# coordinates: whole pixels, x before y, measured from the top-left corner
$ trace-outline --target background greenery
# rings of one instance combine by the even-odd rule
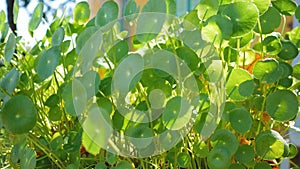
[[[160,25],[168,30],[161,29],[159,34],[147,34],[127,38],[128,31],[117,22],[113,22],[118,16],[118,8],[113,1],[106,2],[93,20],[89,20],[90,14],[88,4],[83,2],[77,4],[72,15],[53,16],[53,21],[50,25],[45,37],[30,47],[25,47],[23,40],[10,31],[4,11],[0,13],[0,29],[1,35],[0,54],[2,59],[0,88],[1,104],[1,167],[8,168],[137,168],[248,168],[278,168],[283,159],[293,159],[297,154],[297,148],[287,140],[289,128],[299,133],[300,129],[294,126],[294,121],[299,114],[299,93],[300,65],[291,66],[291,61],[298,55],[300,46],[300,28],[297,27],[287,33],[275,31],[282,22],[285,26],[286,16],[294,16],[300,21],[300,8],[293,0],[277,0],[273,1],[259,0],[250,1],[244,0],[229,1],[225,0],[203,0],[190,12],[180,18],[181,29],[177,29],[175,24],[167,20]],[[99,107],[108,115],[114,128],[121,133],[139,138],[159,134],[169,128],[164,117],[145,125],[129,122],[117,112],[110,91],[111,80],[118,64],[133,52],[142,48],[148,53],[154,53],[160,50],[172,51],[188,65],[197,81],[199,89],[199,107],[193,128],[186,137],[170,150],[158,156],[137,159],[119,156],[106,151],[93,142],[82,129],[81,123],[76,115],[70,90],[72,82],[81,79],[73,77],[75,64],[85,43],[99,29],[103,31],[103,39],[106,39],[97,54],[97,58],[104,58],[104,63],[95,62],[94,69],[90,72],[100,80],[91,97],[95,98]],[[132,100],[132,105],[141,110],[149,110],[149,96],[152,84],[163,91],[166,97],[163,101],[172,106],[165,106],[166,111],[177,109],[172,102],[175,96],[180,97],[176,92],[180,86],[171,76],[156,70],[143,71],[142,76],[132,84],[132,92],[136,99]],[[210,84],[220,82],[218,76],[210,77],[212,70],[217,75],[225,73],[226,79],[226,102],[223,106],[224,112],[217,128],[210,138],[204,140],[202,134],[203,126],[212,105],[209,99],[211,92]],[[141,13],[156,12],[176,14],[176,3],[172,0],[149,0]],[[28,24],[28,31],[35,37],[35,31],[42,21],[44,4],[39,2]],[[208,65],[213,65],[203,60],[203,44],[210,47],[221,62],[223,69],[214,68],[210,69]],[[129,0],[125,8],[126,21],[142,25],[136,14],[139,10],[134,1]],[[14,3],[14,16],[16,21],[19,7],[18,3]],[[173,33],[179,33],[185,35],[179,40]],[[93,90],[82,82],[83,86],[86,90]],[[291,161],[293,168],[300,167]],[[89,78],[87,73],[81,78]]]

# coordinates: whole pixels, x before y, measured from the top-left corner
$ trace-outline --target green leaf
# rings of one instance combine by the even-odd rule
[[[255,156],[254,149],[252,146],[244,144],[243,144],[241,145],[240,145],[237,151],[234,156],[236,161],[237,161],[241,163],[247,163],[252,161],[252,159],[253,161]]]
[[[123,160],[119,162],[118,163],[115,167],[112,167],[112,169],[132,169],[132,165],[127,161]]]
[[[263,34],[267,34],[272,33],[275,29],[279,27],[281,22],[281,16],[277,9],[273,7],[271,7],[262,15],[261,15],[259,19],[261,28],[261,33]],[[254,31],[260,33],[260,29],[258,25],[257,24],[254,30]]]
[[[61,27],[59,28],[53,33],[52,38],[52,46],[60,46],[62,43],[64,39],[65,34],[64,30],[65,29]]]
[[[52,94],[52,95],[48,97],[48,98],[44,104],[45,104],[45,106],[51,107],[55,107],[60,101],[60,99],[58,95],[56,94]]]
[[[35,125],[36,121],[36,117],[37,111],[35,106],[31,99],[26,96],[22,95],[16,95],[11,98],[4,106],[1,112],[1,119],[5,128],[9,131],[14,134],[21,134],[29,132]]]
[[[63,101],[64,99],[64,107],[67,113],[73,116],[77,116],[81,114],[84,110],[86,105],[87,99],[87,92],[85,88],[81,82],[77,79],[74,79],[74,80],[66,85],[63,89],[62,96]]]
[[[279,68],[280,68],[282,73],[281,78],[288,78],[293,72],[293,68],[290,63],[280,61],[279,64]]]
[[[182,168],[186,168],[190,165],[191,161],[191,158],[189,154],[185,152],[181,152],[183,153],[179,153],[177,157],[177,161],[179,166]]]
[[[52,75],[59,63],[60,57],[60,47],[56,46],[53,47],[49,49],[45,52],[42,55],[39,59],[36,68],[37,73],[39,77],[43,80],[47,79],[48,77]]]
[[[110,100],[104,97],[101,97],[97,99],[97,103],[101,112],[104,113],[111,114],[113,110],[113,106]]]
[[[99,10],[96,16],[95,21],[96,25],[102,27],[110,23],[111,23],[118,18],[119,8],[117,3],[113,1],[106,1]]]
[[[183,22],[183,27],[187,30],[192,30],[197,29],[200,23],[200,21],[197,15],[197,10],[193,10],[191,11],[186,15],[185,16]]]
[[[84,132],[83,131],[82,140],[83,145],[87,152],[91,154],[96,156],[100,151],[101,147],[96,143]]]
[[[80,25],[84,24],[85,23],[89,20],[90,16],[90,10],[88,2],[80,2],[76,4],[75,8],[73,13],[75,22],[79,24]]]
[[[229,44],[232,48],[237,49],[238,47],[238,40],[240,41],[239,44],[239,48],[242,48],[246,46],[253,38],[253,32],[249,32],[249,33],[241,37],[237,38],[231,38],[229,42]]]
[[[280,53],[282,49],[282,45],[280,39],[278,37],[274,36],[269,36],[265,38],[264,39],[262,45],[263,43],[263,51],[268,54],[272,55],[276,55]]]
[[[255,148],[258,155],[264,159],[269,160],[274,160],[274,159],[282,157],[282,156],[284,152],[284,140],[281,135],[277,132],[273,130],[269,130],[259,133],[255,140]],[[283,97],[285,96],[281,96],[279,97]]]
[[[140,7],[138,6],[137,5],[135,1],[136,0],[130,0],[126,3],[125,8],[124,15],[126,20],[130,22],[136,19],[140,10]]]
[[[95,167],[95,169],[107,169],[107,167],[105,163],[103,162],[98,163]]]
[[[297,156],[298,152],[298,148],[293,144],[289,144],[289,150],[288,157],[291,159],[295,158]]]
[[[20,169],[35,169],[36,165],[36,152],[32,149],[28,149],[30,148],[26,149],[25,149],[23,153],[25,153],[22,156],[22,158],[20,158]]]
[[[176,96],[168,101],[164,110],[162,117],[163,123],[165,127],[171,130],[177,130],[183,128],[188,122],[190,118],[191,114],[190,112],[189,114],[190,105],[188,101],[183,98],[179,96]]]
[[[212,146],[217,149],[219,147],[226,148],[228,150],[229,156],[232,156],[237,151],[238,147],[238,141],[235,135],[234,135],[228,130],[224,129],[220,129],[216,131],[211,137]]]
[[[176,15],[176,6],[177,8],[175,0],[166,0],[166,13],[170,15]]]
[[[293,42],[285,40],[283,40],[281,41],[282,45],[282,49],[280,53],[277,55],[282,59],[287,60],[291,60],[297,57],[297,56],[299,52],[297,47]]]
[[[296,5],[295,1],[291,0],[274,0],[276,1],[272,1],[272,5],[277,9],[284,15],[290,16],[294,15],[297,7],[297,3]]]
[[[44,4],[41,1],[36,7],[34,10],[34,11],[30,19],[29,24],[28,30],[31,32],[37,29],[37,28],[41,22],[42,21],[43,13]]]
[[[241,101],[246,99],[253,93],[254,87],[254,83],[252,78],[250,74],[246,71],[240,68],[232,70],[232,71],[230,75],[226,84],[226,92],[229,96],[231,99]]]
[[[64,145],[64,140],[62,136],[57,132],[58,133],[55,133],[52,137],[51,142],[50,140],[49,146],[52,151],[56,151],[62,148],[63,143]]]
[[[117,63],[121,62],[121,61],[124,57],[128,55],[129,50],[129,46],[127,40],[123,40],[118,42],[113,46],[112,47],[108,52],[108,57],[110,60],[111,61],[116,65]]]
[[[235,37],[240,37],[250,32],[255,26],[257,22],[257,20],[259,16],[259,12],[257,8],[253,3],[247,2],[235,2],[237,3],[233,3],[226,5],[222,11],[222,14],[227,16],[231,19],[233,26],[233,32],[232,36]]]
[[[289,32],[287,32],[288,37],[298,48],[299,50],[300,46],[300,27],[298,27],[300,26],[296,27]]]
[[[233,26],[231,21],[227,17],[220,15],[215,15],[208,19],[206,23],[202,29],[202,35],[203,39],[214,44],[215,46],[219,46],[223,39],[229,39],[232,33]]]
[[[53,107],[51,107],[48,113],[48,118],[52,121],[60,121],[62,117],[62,113],[63,114],[61,109],[59,108],[61,107],[55,106]]]
[[[246,169],[244,166],[238,163],[233,163],[235,164],[231,164],[229,168],[230,169]]]
[[[253,69],[253,74],[255,77],[255,78],[259,79],[268,83],[273,83],[280,79],[281,73],[281,71],[280,71],[278,62],[274,59],[269,58],[271,59],[267,59],[260,61],[256,62]]]
[[[5,46],[4,52],[4,56],[6,63],[10,63],[11,60],[15,51],[16,45],[16,38],[14,34],[12,33],[10,34]]]
[[[101,112],[97,104],[95,103],[96,104],[92,104],[88,110],[88,114],[85,120],[82,125],[83,129],[87,135],[88,137],[89,135],[90,140],[97,144],[98,146],[102,147],[106,147],[111,136],[112,132],[112,122],[109,114],[105,112]],[[95,146],[96,145],[92,146],[95,147]]]
[[[207,145],[203,142],[199,143],[195,143],[193,146],[193,150],[194,154],[198,157],[203,158],[207,157],[209,153],[209,146]]]
[[[283,121],[288,121],[292,119],[297,115],[298,111],[298,106],[299,104],[296,95],[292,92],[288,90],[278,90],[273,93],[269,95],[268,96],[266,102],[266,109],[269,115],[275,120],[285,122]]]
[[[14,18],[13,16],[13,21],[16,25],[18,19],[19,9],[19,0],[15,0],[14,3],[13,10],[13,14]]]
[[[154,135],[152,129],[151,130],[148,126],[142,125],[133,125],[135,126],[131,126],[126,129],[125,134],[130,137],[131,137],[130,140],[135,147],[141,149],[141,148],[145,148],[151,144]]]
[[[252,2],[256,5],[259,10],[260,15],[261,15],[267,11],[271,3],[271,0],[252,0],[254,1],[250,1]]]
[[[89,71],[85,73],[82,77],[78,78],[78,79],[85,88],[86,94],[87,94],[87,98],[92,98],[90,97],[95,96],[98,91],[100,83],[101,83],[100,77],[98,73],[94,71]]]
[[[255,164],[254,169],[272,169],[272,165],[271,167],[270,164],[264,161],[260,162],[259,162]]]
[[[12,93],[17,86],[19,79],[19,71],[14,68],[12,69],[6,74],[2,80],[1,79],[0,85],[8,94],[12,94]]]
[[[91,27],[86,28],[83,32],[80,33],[76,41],[76,53],[79,55],[81,51],[82,47],[83,49],[85,45],[89,40],[99,29],[99,28],[93,26]]]
[[[1,34],[4,27],[6,19],[6,15],[4,11],[2,10],[1,9],[0,15],[0,19],[1,23],[0,21],[0,26]],[[2,36],[4,36],[3,34]]]
[[[118,158],[119,157],[115,154],[108,151],[106,154],[106,162],[110,164],[111,165],[115,164],[117,162]]]
[[[296,79],[300,80],[300,64],[296,64],[293,68],[293,75]]]
[[[199,4],[198,4],[196,8],[198,11],[198,18],[202,21],[204,21],[210,17],[217,14],[219,6],[219,4],[218,0],[201,0]]]
[[[176,49],[176,52],[179,58],[183,60],[191,70],[192,71],[196,70],[197,66],[198,68],[199,59],[196,53],[191,49],[187,47],[180,47]]]
[[[209,154],[207,158],[207,162],[210,169],[228,169],[231,163],[231,155],[229,149],[226,148],[222,146],[220,146],[213,148],[209,153]]]
[[[160,32],[164,24],[166,17],[165,12],[166,14],[166,5],[165,1],[157,0],[149,0],[145,5],[143,8],[141,13],[137,21],[136,32],[136,36],[138,41],[141,42],[147,42],[155,38]]]
[[[300,5],[299,5],[296,10],[295,12],[295,16],[299,23],[300,21]],[[1,27],[0,26],[0,28],[1,28]]]
[[[230,114],[229,120],[231,125],[234,130],[241,134],[245,134],[248,130],[249,131],[252,125],[252,119],[249,111],[248,111],[244,108],[238,108],[231,111]]]

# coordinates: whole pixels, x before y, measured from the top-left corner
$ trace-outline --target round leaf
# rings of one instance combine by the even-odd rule
[[[86,2],[80,2],[76,4],[75,8],[73,13],[75,22],[79,24],[80,25],[81,25],[85,23],[89,20],[90,16],[90,11],[89,4]]]
[[[193,150],[194,154],[198,157],[203,158],[207,157],[209,152],[209,148],[208,145],[207,145],[203,142],[199,143],[195,143],[193,146]]]
[[[137,21],[136,32],[137,38],[139,42],[147,42],[153,39],[158,35],[161,30],[163,26],[165,21],[166,5],[165,1],[157,0],[148,0],[148,1],[143,8],[141,13]]]
[[[266,109],[268,113],[274,120],[281,121],[287,121],[292,119],[297,115],[298,111],[298,100],[294,93],[288,90],[278,90],[268,96],[267,98],[266,105]]]
[[[243,134],[247,132],[251,128],[252,124],[252,119],[250,113],[244,108],[237,108],[239,109],[235,109],[230,112],[230,118],[229,116],[231,127],[239,133]]]
[[[53,108],[52,106],[48,113],[49,114],[48,116],[51,121],[60,121],[62,116],[62,111],[58,106],[54,106]]]
[[[226,169],[230,166],[231,162],[231,155],[229,151],[225,148],[221,146],[219,147],[213,148],[213,150],[209,152],[209,154],[207,160],[208,165],[210,169]]]
[[[240,146],[234,156],[237,161],[241,163],[247,163],[252,161],[252,159],[253,161],[255,156],[254,152],[254,148],[253,147],[249,145],[244,144]]]
[[[177,157],[177,161],[179,166],[182,168],[187,168],[191,162],[191,158],[189,154],[184,152],[180,153],[179,153]]]
[[[134,20],[138,15],[138,13],[140,9],[139,5],[138,7],[137,5],[135,1],[136,0],[129,0],[126,4],[124,13],[125,19],[129,21],[129,22]]]
[[[261,33],[266,34],[272,33],[278,26],[279,28],[279,26],[281,22],[281,16],[279,12],[274,7],[270,7],[263,15],[261,15],[259,19],[261,27]],[[260,33],[258,26],[256,26],[255,31],[259,33]]]
[[[207,41],[215,44],[215,46],[219,46],[223,39],[229,39],[232,33],[233,26],[231,22],[228,18],[221,15],[215,15],[207,20],[207,22],[203,28],[202,29],[202,35],[203,39]]]
[[[278,62],[274,59],[264,59],[266,60],[259,61],[255,63],[253,70],[253,74],[255,77],[255,78],[259,79],[268,83],[272,83],[278,81],[281,75],[281,71],[280,71]]]
[[[65,34],[64,30],[65,29],[61,27],[59,28],[53,33],[52,38],[52,45],[55,46],[60,46],[62,43],[64,39]]]
[[[12,32],[9,36],[5,46],[4,53],[4,57],[6,62],[9,63],[10,63],[11,60],[15,51],[16,43],[16,38],[14,34]]]
[[[126,55],[128,55],[129,50],[129,46],[126,40],[123,40],[117,43],[113,46],[110,49],[108,53],[108,57],[112,63],[117,64],[115,63],[119,63]]]
[[[118,17],[119,10],[118,5],[116,2],[112,1],[106,1],[99,10],[96,16],[95,21],[96,25],[101,27],[106,25],[117,19]]]
[[[255,148],[258,155],[264,159],[269,160],[271,160],[282,157],[282,156],[284,152],[284,144],[282,136],[277,132],[272,130],[272,131],[269,130],[267,131],[262,132],[256,137],[255,142]]]
[[[235,2],[237,3],[233,3],[226,5],[227,6],[223,9],[222,14],[227,16],[231,19],[233,26],[233,32],[232,36],[235,37],[239,37],[244,35],[250,32],[255,26],[256,25],[259,14],[259,12],[257,8],[253,3],[249,2]]]
[[[98,31],[98,28],[93,26],[91,27],[87,27],[84,31],[80,33],[76,41],[76,53],[79,55],[81,51],[82,48],[84,48],[84,46],[86,43],[93,35],[94,34]]]
[[[140,125],[136,125],[138,126],[133,126],[129,128],[127,128],[126,132],[125,130],[125,134],[131,137],[131,142],[138,148],[144,148],[150,145],[152,141],[153,133],[152,128],[151,130],[148,126]]]
[[[199,4],[196,8],[198,11],[198,18],[199,18],[204,21],[205,20],[212,16],[217,14],[219,6],[219,4],[218,0],[201,0]]]
[[[8,130],[14,134],[21,134],[26,133],[32,129],[35,125],[36,121],[36,117],[37,111],[35,106],[33,102],[26,96],[20,95],[16,95],[18,96],[13,96],[4,106],[1,112],[1,116],[4,127]]]
[[[262,45],[263,43],[263,51],[268,54],[272,55],[276,55],[279,54],[282,48],[282,46],[281,42],[279,38],[275,36],[269,36],[264,39]]]
[[[34,31],[36,28],[37,30],[37,28],[42,20],[43,15],[43,11],[44,5],[41,1],[36,7],[34,10],[29,22],[29,25],[28,30],[30,31]]]
[[[14,68],[10,70],[4,77],[0,83],[0,85],[8,94],[12,94],[12,93],[17,86],[19,79],[19,71]]]
[[[59,103],[60,99],[58,95],[56,94],[51,94],[53,95],[49,96],[45,103],[45,106],[52,107],[54,107]]]
[[[117,163],[119,164],[115,165],[117,166],[112,169],[132,169],[132,168],[131,164],[127,161],[123,160]]]
[[[297,46],[293,43],[290,41],[283,41],[281,42],[282,44],[282,48],[281,52],[277,55],[282,59],[287,60],[290,60],[296,58],[299,52]]]
[[[87,152],[92,153],[90,154],[97,155],[100,151],[101,147],[96,143],[84,132],[83,131],[82,137],[82,141],[83,145]]]
[[[214,149],[218,147],[224,147],[230,152],[228,152],[230,156],[234,154],[237,151],[238,147],[238,142],[236,137],[228,130],[224,129],[219,129],[221,130],[218,130],[212,135],[211,140],[212,144],[214,147]]]
[[[43,80],[47,78],[52,75],[59,63],[60,57],[60,47],[56,46],[49,49],[44,53],[42,55],[39,59],[36,68],[37,73],[39,77]]]
[[[197,54],[191,49],[186,47],[181,47],[176,49],[176,52],[179,58],[183,60],[192,71],[196,69],[198,65],[199,61]]]
[[[290,16],[294,15],[295,11],[296,11],[297,5],[295,2],[296,1],[290,0],[275,0],[277,1],[272,1],[272,5],[280,11],[283,15],[287,15]]]
[[[180,129],[185,126],[188,122],[191,115],[188,111],[189,111],[190,105],[187,100],[179,96],[178,96],[169,100],[163,113],[162,117],[163,123],[165,126],[167,128],[171,130],[176,130]]]
[[[246,71],[242,69],[233,69],[226,84],[226,92],[232,100],[244,100],[251,95],[254,89],[254,83],[252,78],[250,74]]]
[[[258,162],[254,167],[254,169],[272,169],[272,167],[270,166],[271,165],[264,161],[261,162]]]
[[[271,3],[271,0],[253,0],[252,2],[256,5],[259,10],[260,15],[266,12],[269,7]]]
[[[243,165],[236,163],[231,165],[230,165],[229,169],[246,169]]]
[[[36,152],[32,149],[25,149],[23,153],[25,153],[22,156],[22,158],[20,158],[20,168],[23,169],[35,169],[36,167]]]
[[[296,64],[293,68],[293,75],[296,79],[300,80],[300,64]]]

